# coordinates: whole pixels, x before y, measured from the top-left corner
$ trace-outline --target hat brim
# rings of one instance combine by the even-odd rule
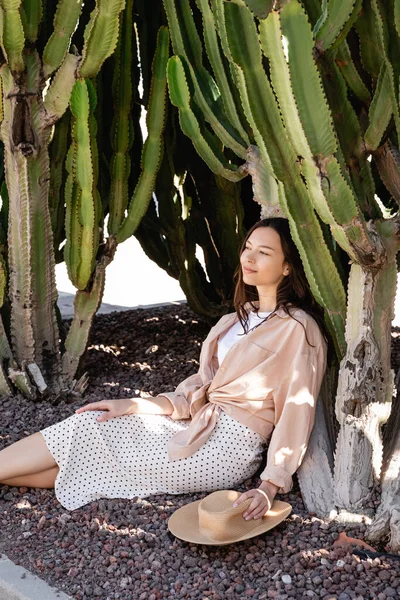
[[[275,500],[271,508],[261,519],[259,525],[246,533],[245,535],[222,541],[216,541],[208,537],[200,532],[199,527],[198,506],[202,500],[199,500],[188,504],[176,510],[171,516],[168,521],[168,528],[173,535],[181,540],[193,543],[218,546],[231,544],[251,538],[266,532],[285,520],[292,510],[291,505],[283,501]]]

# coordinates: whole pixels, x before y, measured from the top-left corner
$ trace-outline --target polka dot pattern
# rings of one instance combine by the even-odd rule
[[[60,469],[55,484],[55,494],[60,503],[68,510],[73,510],[99,498],[124,498],[129,499],[163,493],[176,494],[204,492],[233,488],[256,472],[262,461],[263,437],[222,412],[216,426],[206,443],[192,456],[176,461],[168,461],[167,442],[170,437],[188,426],[189,421],[174,421],[170,417],[158,415],[130,415],[116,418],[100,423],[96,421],[101,411],[90,411],[74,415],[41,431],[48,447]]]

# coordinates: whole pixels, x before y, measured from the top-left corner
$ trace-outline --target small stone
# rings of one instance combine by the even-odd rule
[[[277,580],[279,577],[279,576],[282,572],[282,571],[280,568],[272,577],[271,579],[273,580]]]
[[[339,596],[338,600],[351,600],[350,596],[345,592],[342,592]]]
[[[388,588],[385,588],[384,592],[387,597],[395,597],[397,593],[395,589],[391,587],[386,587]]]
[[[283,583],[287,585],[292,583],[292,579],[290,575],[288,574],[283,574],[281,578]]]
[[[379,570],[378,577],[383,581],[388,581],[392,578],[391,577],[390,573],[386,570],[381,570],[380,572]]]
[[[320,563],[321,561],[321,564],[326,566],[329,565],[329,560],[328,560],[325,558],[321,558]]]
[[[346,565],[345,561],[340,559],[338,561],[337,559],[336,565],[337,567],[342,568]]]

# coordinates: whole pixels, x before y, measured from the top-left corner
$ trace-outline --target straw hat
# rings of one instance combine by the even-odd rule
[[[285,502],[275,500],[270,510],[262,517],[256,520],[252,519],[247,522],[242,515],[251,502],[250,498],[235,508],[233,504],[240,497],[241,493],[230,490],[223,490],[212,493],[201,500],[186,505],[175,511],[168,521],[168,527],[172,534],[183,540],[194,543],[212,545],[224,545],[233,543],[259,535],[273,528],[285,519],[290,513],[292,509],[291,505]]]

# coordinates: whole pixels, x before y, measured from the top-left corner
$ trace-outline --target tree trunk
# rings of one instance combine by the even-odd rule
[[[57,393],[60,388],[61,365],[59,351],[59,336],[55,308],[57,297],[53,240],[48,203],[49,181],[49,160],[48,147],[50,128],[46,123],[46,113],[42,99],[44,83],[41,72],[41,62],[35,51],[26,54],[26,71],[15,81],[6,63],[0,71],[3,86],[4,116],[1,128],[1,138],[4,144],[6,182],[9,197],[8,248],[9,270],[9,295],[11,307],[11,341],[13,356],[18,367],[9,373],[17,387],[33,395],[36,387],[46,392]],[[49,389],[44,382],[43,378],[50,383]],[[33,379],[36,384],[33,388],[30,383]]]
[[[380,479],[382,466],[383,450],[381,428],[390,415],[394,378],[390,366],[391,340],[391,323],[393,316],[397,277],[396,254],[397,245],[393,233],[393,223],[389,220],[375,223],[377,232],[386,249],[386,259],[379,271],[352,264],[348,288],[348,304],[346,328],[347,351],[340,368],[336,407],[336,415],[340,425],[336,454],[334,478],[335,502],[337,508],[355,512],[368,506],[373,492]]]

